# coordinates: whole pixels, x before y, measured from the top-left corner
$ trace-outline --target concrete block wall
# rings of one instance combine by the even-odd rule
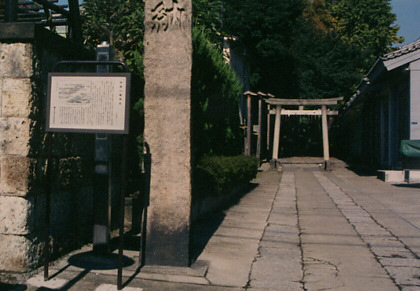
[[[19,39],[10,39],[0,31],[0,272],[27,272],[42,264],[42,249],[45,214],[45,165],[47,155],[44,130],[47,81],[47,74],[51,71],[52,65],[61,59],[70,59],[75,55],[79,56],[86,55],[68,45],[67,40],[34,28],[33,38]],[[92,197],[93,149],[93,137],[75,134],[71,135],[57,134],[54,139],[51,211],[51,237],[53,248],[53,257],[58,256],[87,242],[90,238],[93,207]]]

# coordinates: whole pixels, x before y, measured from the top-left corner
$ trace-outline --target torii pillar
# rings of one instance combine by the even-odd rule
[[[145,89],[145,121],[144,140],[150,150],[151,160],[151,169],[149,206],[147,210],[147,227],[145,253],[145,264],[153,265],[189,266],[190,219],[191,205],[191,89],[192,47],[192,0],[145,0],[145,7],[144,63]]]

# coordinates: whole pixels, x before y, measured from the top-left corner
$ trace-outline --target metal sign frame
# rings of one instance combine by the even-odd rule
[[[130,97],[130,73],[49,73],[48,78],[47,110],[46,123],[46,132],[63,132],[86,133],[128,134],[129,128],[129,119]],[[70,82],[85,80],[82,82],[93,84],[92,87],[98,82],[103,82],[104,78],[108,80],[108,84],[112,84],[111,79],[119,79],[123,78],[125,81],[125,90],[121,91],[119,96],[106,96],[109,98],[118,98],[121,100],[112,100],[112,103],[123,102],[122,112],[123,116],[118,117],[120,124],[123,123],[123,126],[118,128],[114,126],[94,124],[90,126],[86,124],[77,124],[58,126],[54,123],[55,118],[52,116],[51,107],[60,101],[60,96],[56,96],[58,92],[55,92],[61,88],[55,88],[60,85],[58,83],[59,78],[62,84],[68,80],[68,86],[71,86]],[[72,111],[82,110],[81,107],[87,107],[82,103],[84,102],[76,99],[68,109],[75,108],[76,110],[68,110],[69,117],[73,119],[77,119],[76,115],[71,117]],[[62,88],[62,90],[69,90],[69,88]],[[75,96],[75,98],[82,98],[79,96]],[[93,88],[84,88],[87,89],[93,90]],[[95,106],[91,106],[94,111]],[[53,86],[56,90],[53,90]],[[91,97],[90,99],[95,99]]]
[[[128,144],[129,122],[130,94],[130,89],[131,75],[126,64],[119,61],[60,61],[53,66],[53,73],[49,73],[49,81],[47,101],[47,122],[46,127],[48,155],[46,169],[46,197],[45,220],[44,255],[44,281],[50,280],[49,273],[50,247],[50,219],[51,211],[50,207],[51,195],[51,164],[52,158],[53,136],[55,132],[91,133],[102,133],[123,134],[122,164],[121,175],[120,210],[119,243],[118,258],[117,287],[118,291],[123,289],[122,275],[123,263],[124,235],[124,225],[125,207],[124,201],[127,190],[127,164]],[[50,117],[51,91],[51,76],[124,76],[126,79],[126,89],[124,119],[124,130],[82,129],[77,129],[73,128],[69,129],[54,129],[49,126]],[[62,65],[68,65],[72,66],[83,65],[97,65],[122,66],[125,73],[57,73],[56,68]]]

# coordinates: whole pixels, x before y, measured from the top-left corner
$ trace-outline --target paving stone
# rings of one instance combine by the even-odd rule
[[[386,266],[401,267],[411,267],[420,268],[420,259],[414,258],[414,256],[410,257],[412,258],[392,258],[380,257],[379,260],[380,261],[382,265]]]
[[[386,266],[386,269],[395,280],[398,285],[416,285],[420,286],[420,268],[406,267],[398,267]]]
[[[410,258],[412,257],[412,253],[408,250],[402,247],[371,247],[372,252],[377,256],[379,257],[392,258]]]
[[[420,290],[420,285],[410,285],[408,286],[402,285],[401,291],[416,291]]]
[[[33,223],[34,223],[32,214],[33,210],[33,198],[28,199],[20,197],[12,196],[0,196],[0,234],[7,234],[22,235],[29,234],[32,229]]]

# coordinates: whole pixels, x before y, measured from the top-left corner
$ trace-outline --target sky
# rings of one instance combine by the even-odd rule
[[[391,0],[391,4],[393,8],[393,13],[397,15],[397,21],[394,23],[399,25],[400,29],[398,35],[402,36],[406,39],[403,44],[407,44],[412,42],[420,38],[420,0]],[[396,45],[400,47],[400,44]]]

